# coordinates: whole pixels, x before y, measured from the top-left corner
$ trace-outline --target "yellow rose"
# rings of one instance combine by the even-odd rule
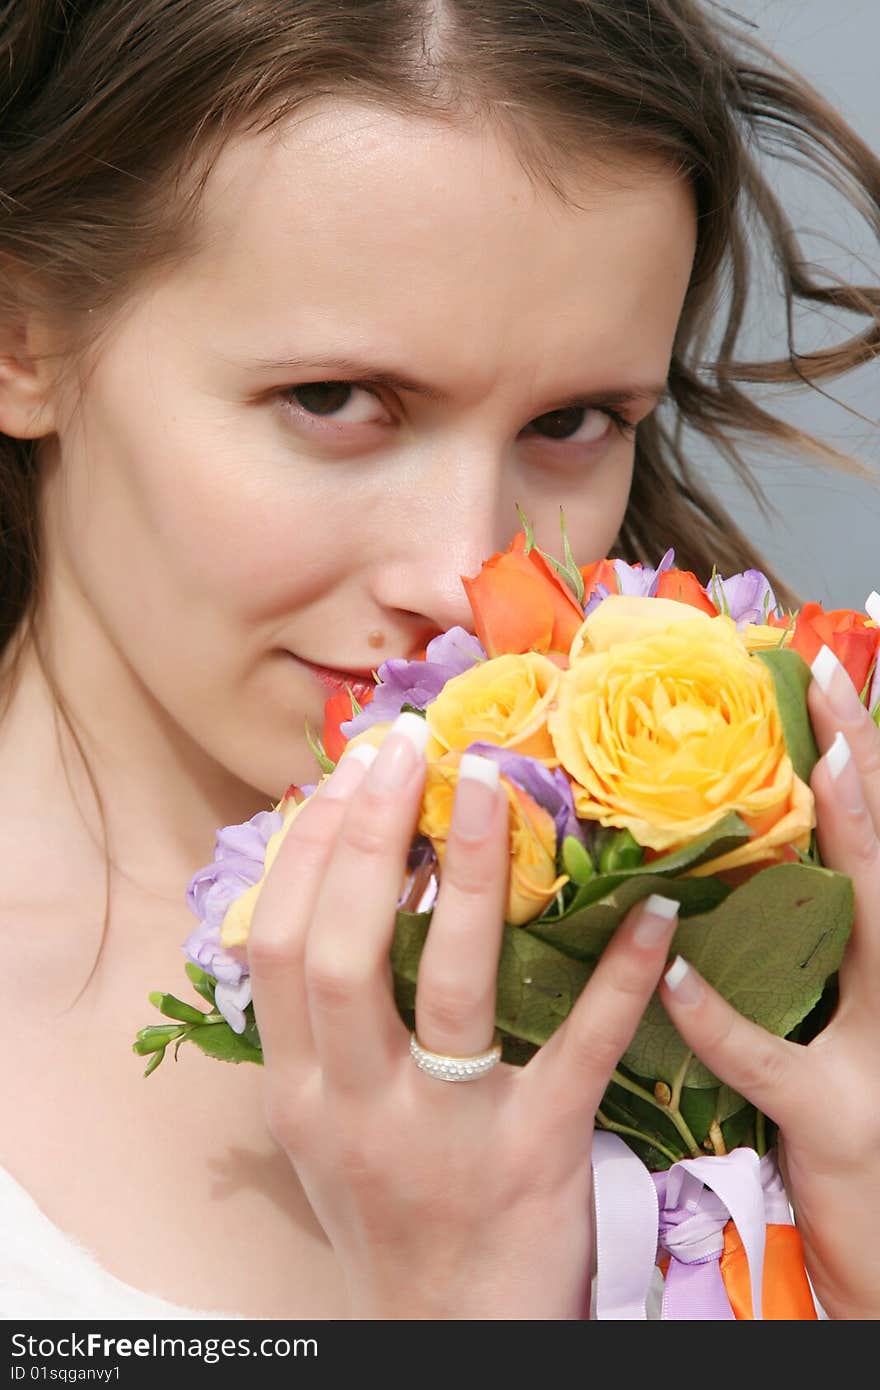
[[[274,862],[282,843],[294,820],[311,798],[306,796],[297,802],[292,795],[285,795],[273,809],[282,813],[283,823],[267,842],[263,873],[257,883],[250,886],[230,905],[225,914],[221,925],[220,942],[223,947],[241,956],[240,948],[246,943],[255,906],[266,877]],[[345,749],[342,756],[359,742],[368,742],[380,745],[390,725],[385,723],[371,726],[361,734],[350,740]],[[320,790],[331,774],[324,774],[316,785],[315,791]]]
[[[815,804],[812,791],[797,775],[793,775],[788,807],[770,828],[762,834],[758,833],[734,851],[702,864],[684,874],[686,878],[721,873],[753,863],[777,861],[794,857],[785,852],[788,846],[795,845],[802,850],[808,847],[810,830],[815,823]]]
[[[680,604],[668,603],[664,614],[646,612],[663,601],[655,599],[628,599],[621,613],[623,638],[616,642],[606,609],[615,601],[612,595],[583,624],[581,654],[560,677],[558,705],[547,722],[559,759],[571,778],[576,814],[604,825],[629,829],[639,843],[659,853],[674,850],[706,832],[727,812],[736,811],[754,831],[753,839],[736,852],[738,864],[783,857],[785,844],[806,848],[814,820],[813,793],[796,779],[785,745],[772,676],[762,661],[749,655],[732,619],[722,616],[711,618],[694,609],[682,620]]]
[[[740,632],[747,649],[751,652],[790,646],[794,631],[793,622],[787,629],[761,624],[746,624]]]
[[[441,757],[448,751],[465,751],[472,742],[483,741],[511,751],[538,759],[551,768],[558,766],[558,759],[547,729],[547,716],[556,699],[561,671],[557,664],[539,653],[503,655],[477,664],[446,682],[439,695],[427,706],[426,717],[431,735],[426,751],[429,763]]]
[[[310,798],[306,797],[299,804],[291,797],[285,797],[274,809],[282,811],[283,823],[267,842],[263,874],[257,882],[249,887],[231,903],[224,916],[220,933],[220,945],[240,956],[241,952],[235,949],[244,946],[248,939],[252,917],[263,884],[291,825]]]
[[[360,744],[369,744],[377,748],[381,747],[393,721],[389,721],[372,723],[360,733],[352,737],[345,745],[345,752],[349,751]]]
[[[508,798],[510,867],[508,898],[505,920],[512,925],[521,925],[540,915],[551,903],[559,890],[569,880],[567,875],[556,876],[557,833],[554,820],[550,813],[519,787],[502,776],[500,780]],[[451,820],[461,754],[455,751],[428,765],[418,831],[430,839],[442,872]]]
[[[704,625],[713,620],[702,610],[675,600],[611,594],[586,619],[576,633],[569,653],[570,663],[592,652],[601,652],[622,642],[634,641],[675,624],[693,621]]]

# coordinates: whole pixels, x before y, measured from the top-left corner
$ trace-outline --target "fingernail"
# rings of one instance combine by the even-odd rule
[[[321,794],[326,797],[340,799],[349,796],[362,781],[368,768],[377,757],[378,750],[375,746],[367,744],[360,744],[344,752],[338,764],[321,790]]]
[[[466,841],[475,841],[485,838],[490,825],[500,770],[496,761],[465,752],[460,759],[453,809],[452,828],[457,837]]]
[[[640,904],[640,917],[632,935],[638,944],[648,947],[652,947],[667,939],[670,934],[673,922],[677,918],[679,910],[678,901],[653,893]]]
[[[852,760],[850,746],[843,733],[838,731],[825,756],[825,762],[833,782],[836,795],[845,809],[855,812],[862,811],[864,804],[859,773]]]
[[[415,772],[424,753],[429,733],[426,719],[410,711],[406,711],[396,718],[379,750],[379,754],[370,770],[369,783],[372,789],[384,792],[401,789]]]
[[[880,626],[880,594],[873,590],[865,601],[864,606],[866,612],[871,619]]]
[[[677,1001],[683,1005],[690,1006],[695,1005],[703,995],[703,989],[700,981],[683,957],[677,955],[672,963],[664,974],[664,980],[668,987],[674,994]]]
[[[811,670],[813,677],[827,698],[834,713],[841,719],[848,722],[858,719],[865,713],[859,695],[846,671],[834,653],[827,645],[823,645],[811,664]]]

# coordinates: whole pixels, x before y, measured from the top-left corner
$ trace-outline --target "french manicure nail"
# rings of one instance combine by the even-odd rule
[[[322,789],[322,795],[334,799],[344,798],[351,794],[362,781],[368,768],[377,757],[378,749],[371,744],[359,744],[344,753],[339,762]]]
[[[843,732],[838,731],[825,756],[828,769],[833,779],[837,781],[846,764],[851,758],[851,750]]]
[[[865,713],[859,695],[846,671],[834,653],[827,645],[823,645],[811,664],[811,670],[813,677],[827,698],[834,713],[842,720],[851,722],[861,717]]]
[[[825,756],[825,762],[835,786],[835,792],[844,808],[857,813],[863,809],[864,804],[859,773],[853,762],[849,744],[842,732],[838,731]]]
[[[676,1001],[686,1006],[693,1006],[702,998],[703,990],[700,981],[683,957],[677,955],[672,963],[664,974],[664,980],[668,987],[674,994]]]
[[[467,841],[481,840],[486,836],[491,819],[500,772],[498,762],[475,754],[464,753],[460,760],[453,808],[452,827],[457,837]]]
[[[411,711],[405,711],[396,718],[379,750],[379,754],[370,772],[370,787],[383,792],[397,790],[404,786],[423,757],[429,734],[429,730],[425,719]]]
[[[679,912],[679,901],[654,893],[640,903],[640,917],[632,935],[638,944],[648,947],[656,946],[669,937],[671,925]]]
[[[870,618],[880,626],[880,594],[873,590],[865,601],[864,608]]]

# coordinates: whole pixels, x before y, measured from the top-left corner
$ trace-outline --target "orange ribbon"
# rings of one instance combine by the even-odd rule
[[[766,1228],[762,1299],[764,1320],[818,1320],[804,1265],[801,1237],[794,1225],[768,1224]],[[748,1263],[739,1234],[733,1222],[727,1222],[724,1233],[724,1248],[720,1261],[722,1279],[736,1319],[751,1320],[751,1299]]]

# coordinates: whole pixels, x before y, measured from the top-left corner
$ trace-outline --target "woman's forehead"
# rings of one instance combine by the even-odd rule
[[[372,109],[332,105],[278,129],[232,141],[217,159],[203,195],[201,249],[169,286],[204,325],[217,352],[234,360],[285,358],[295,353],[363,350],[397,362],[402,349],[431,359],[438,344],[453,345],[457,370],[472,381],[485,368],[513,372],[534,364],[536,351],[583,354],[600,345],[609,357],[631,352],[636,333],[661,367],[688,282],[696,238],[693,196],[686,182],[635,161],[615,169],[613,179],[582,170],[575,208],[535,186],[506,142],[484,126],[461,129]]]

